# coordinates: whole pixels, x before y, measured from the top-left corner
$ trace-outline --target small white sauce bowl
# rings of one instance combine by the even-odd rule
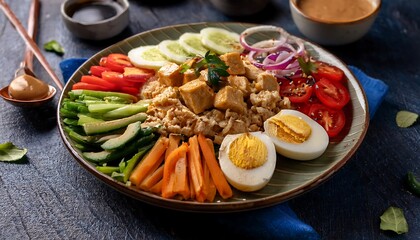
[[[360,18],[345,22],[323,20],[309,16],[302,12],[298,7],[301,0],[290,0],[289,3],[293,20],[300,32],[312,41],[322,45],[341,45],[348,44],[360,39],[367,33],[374,22],[379,12],[381,4],[381,0],[365,0],[371,2],[375,9],[368,15]]]
[[[121,0],[109,1],[114,4],[118,4],[118,10],[116,15],[107,19],[100,21],[89,23],[77,21],[76,19],[72,18],[73,13],[78,6],[85,4],[101,2],[97,0],[67,0],[62,3],[61,8],[61,12],[62,18],[65,24],[69,31],[77,37],[84,39],[95,40],[102,40],[110,38],[115,36],[122,32],[129,24],[129,4],[128,0]]]

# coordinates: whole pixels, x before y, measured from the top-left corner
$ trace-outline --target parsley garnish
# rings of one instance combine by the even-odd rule
[[[208,70],[208,82],[213,86],[218,86],[221,79],[221,77],[225,77],[229,76],[229,73],[227,72],[228,66],[215,54],[208,51],[203,58],[194,63],[191,67],[187,64],[183,64],[182,63],[180,72],[182,73],[186,72],[189,68],[193,68],[195,72],[196,75],[198,76],[200,72],[203,68],[207,68]]]

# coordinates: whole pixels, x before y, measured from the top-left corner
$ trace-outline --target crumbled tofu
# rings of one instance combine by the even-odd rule
[[[277,91],[279,90],[279,86],[277,80],[275,76],[266,72],[263,72],[259,74],[256,80],[255,87],[258,91],[266,90],[271,91]]]
[[[159,69],[158,74],[159,78],[159,82],[167,86],[181,86],[183,82],[183,75],[180,71],[180,66],[175,63],[168,63]]]
[[[231,53],[227,53],[223,55],[220,56],[220,59],[225,62],[225,64],[229,67],[227,70],[228,73],[234,75],[244,75],[245,73],[245,68],[243,62],[239,53],[237,52],[233,52]]]
[[[243,94],[241,90],[235,88],[230,86],[225,86],[220,90],[216,94],[214,101],[214,107],[220,109],[225,110],[230,109],[233,111],[240,113],[244,113],[246,110],[246,105],[243,98]]]
[[[242,91],[243,95],[246,97],[250,95],[251,91],[250,83],[249,82],[247,78],[243,76],[231,75],[227,78],[229,85],[230,85]]]
[[[245,69],[245,77],[246,77],[250,80],[255,81],[260,73],[265,72],[248,61],[243,61]]]
[[[185,84],[179,88],[180,94],[187,107],[191,110],[196,114],[198,114],[213,106],[214,96],[214,91],[205,83],[207,82],[197,79]]]

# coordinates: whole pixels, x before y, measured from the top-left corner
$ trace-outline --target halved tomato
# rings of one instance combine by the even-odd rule
[[[350,99],[350,95],[346,87],[345,87],[340,83],[335,81],[331,81],[325,78],[321,78],[318,82],[315,83],[315,93],[318,99],[325,105],[331,108],[337,109],[341,109],[343,107],[348,103]]]
[[[333,109],[323,105],[315,103],[311,105],[308,116],[310,117],[319,123],[326,131],[329,137],[334,137],[338,135],[344,127],[346,122],[345,115],[342,109]]]
[[[344,77],[344,72],[339,68],[335,66],[333,66],[323,62],[317,62],[317,71],[312,73],[312,76],[318,81],[322,79],[322,78],[326,78],[333,81],[341,81]]]
[[[307,81],[311,81],[309,79],[305,78],[295,78],[297,79],[287,80],[281,80],[280,93],[280,95],[284,97],[288,97],[291,102],[294,103],[302,103],[307,102],[312,95],[313,91],[313,86]]]

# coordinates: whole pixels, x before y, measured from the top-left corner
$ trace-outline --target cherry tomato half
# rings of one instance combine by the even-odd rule
[[[310,117],[320,124],[326,131],[329,137],[334,137],[338,135],[343,128],[346,122],[345,115],[342,109],[332,109],[325,106],[324,105],[315,103],[311,105],[308,116]]]
[[[335,66],[329,65],[327,64],[322,62],[318,62],[317,65],[317,71],[313,73],[312,74],[313,77],[318,81],[322,79],[322,78],[326,78],[333,81],[341,81],[344,77],[344,72],[339,68]]]
[[[346,87],[344,87],[341,83],[333,81],[331,81],[325,78],[322,78],[322,79],[315,83],[315,93],[318,99],[325,105],[331,108],[337,109],[341,109],[342,108],[348,103],[350,99],[350,95]]]
[[[307,102],[312,95],[313,91],[313,86],[308,83],[309,80],[305,78],[297,78],[290,81],[291,80],[282,80],[281,82],[280,91],[280,95],[286,97],[288,97],[291,102],[294,103],[302,103]]]

